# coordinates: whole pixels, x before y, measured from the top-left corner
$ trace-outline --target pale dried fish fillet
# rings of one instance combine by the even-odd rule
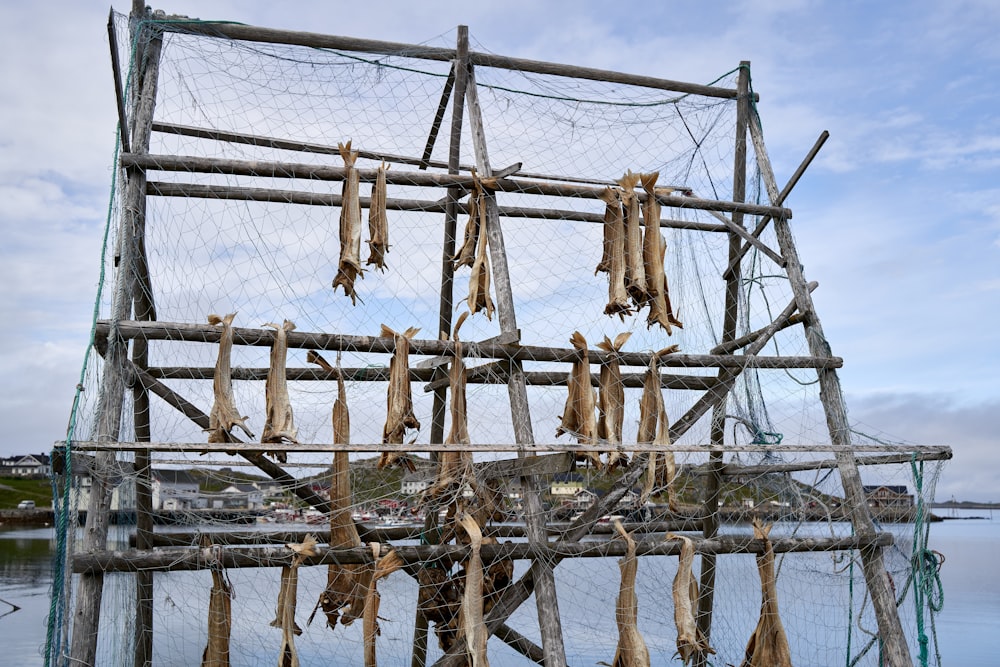
[[[238,427],[251,439],[255,437],[245,424],[246,416],[241,416],[236,408],[232,384],[231,355],[234,338],[232,323],[236,314],[230,313],[223,317],[213,314],[207,315],[209,324],[222,326],[222,334],[220,339],[218,355],[213,378],[214,403],[209,416],[208,443],[221,443],[236,442],[231,433],[233,428]]]
[[[377,589],[377,582],[403,567],[404,562],[394,549],[383,556],[379,557],[380,549],[379,543],[371,543],[375,564],[372,578],[368,589],[364,609],[363,623],[364,663],[365,667],[377,667],[376,652],[376,639],[380,632],[378,624],[378,612],[380,604],[380,595]]]
[[[420,423],[414,414],[409,372],[409,341],[419,332],[419,328],[410,327],[404,333],[398,333],[383,324],[381,328],[380,337],[393,337],[394,351],[390,364],[387,397],[387,415],[382,438],[383,444],[402,444],[407,429],[420,429]],[[415,469],[411,460],[399,452],[382,452],[378,464],[379,469],[398,463],[402,464],[412,471]]]
[[[287,358],[287,333],[295,329],[295,324],[285,319],[282,325],[271,323],[262,325],[276,329],[270,355],[270,365],[265,387],[266,399],[266,419],[261,439],[265,443],[290,443],[297,444],[297,431],[294,425],[293,413],[288,394],[286,366]],[[286,455],[284,451],[270,453],[281,462],[286,462]]]
[[[650,667],[650,657],[647,645],[638,630],[638,601],[635,588],[638,560],[636,553],[636,544],[631,534],[627,533],[619,520],[615,518],[614,527],[619,536],[626,541],[626,553],[618,563],[621,577],[620,588],[616,603],[615,615],[619,636],[613,663],[613,667]]]
[[[306,558],[318,555],[316,548],[317,541],[314,535],[307,535],[301,543],[285,544],[294,554],[290,566],[282,568],[281,588],[279,592],[278,612],[279,626],[282,631],[282,639],[279,655],[279,667],[299,667],[299,661],[294,641],[294,636],[302,633],[295,621],[297,594],[298,569]]]
[[[642,397],[640,403],[640,417],[637,443],[661,445],[663,449],[649,453],[646,472],[640,496],[639,503],[645,503],[656,489],[667,489],[669,509],[675,513],[678,508],[675,480],[676,476],[676,466],[674,454],[670,449],[669,422],[666,412],[662,394],[661,381],[658,366],[659,360],[663,355],[675,352],[678,346],[671,346],[651,355],[650,364],[644,376]]]
[[[338,149],[345,164],[345,179],[343,185],[341,210],[339,222],[340,242],[341,246],[337,273],[332,284],[334,291],[339,286],[344,288],[345,294],[351,298],[352,304],[356,304],[355,280],[359,275],[363,278],[360,256],[361,226],[361,214],[359,192],[359,176],[355,163],[360,151],[351,151],[351,140],[345,144],[338,144]]]
[[[683,324],[674,316],[670,299],[664,264],[666,245],[660,231],[660,205],[656,198],[657,193],[663,194],[665,189],[668,194],[672,190],[668,188],[657,190],[658,171],[647,174],[641,174],[639,178],[647,195],[643,208],[643,216],[646,228],[643,243],[643,259],[649,305],[647,324],[650,328],[655,323],[660,325],[668,335],[672,335],[672,327],[683,328]]]
[[[698,600],[698,586],[692,571],[695,549],[693,541],[688,537],[670,533],[665,536],[666,540],[676,539],[681,541],[681,550],[679,555],[678,568],[673,583],[672,589],[675,623],[677,630],[677,649],[684,665],[688,665],[696,657],[716,653],[709,645],[708,640],[697,626],[695,616]]]
[[[343,564],[333,563],[328,566],[328,583],[318,602],[326,617],[328,628],[334,629],[338,621],[346,626],[362,616],[371,567],[364,564]],[[352,499],[348,453],[343,451],[334,452],[330,494],[330,537],[329,544],[331,548],[349,548],[363,546],[351,513]],[[338,356],[337,367],[333,367],[317,352],[310,350],[307,356],[307,362],[317,364],[327,371],[336,374],[338,393],[332,411],[333,440],[334,444],[350,444],[350,421],[343,375]]]
[[[473,189],[469,196],[468,211],[469,216],[463,234],[463,242],[453,258],[453,268],[457,269],[464,266],[472,267],[475,259],[479,236],[482,231],[480,227],[480,211],[483,206],[483,193],[481,183],[476,177],[474,169],[472,173],[473,181]]]
[[[484,622],[484,575],[481,548],[483,538],[480,526],[471,515],[465,514],[459,523],[469,537],[470,553],[465,566],[465,585],[461,608],[461,624],[460,637],[465,640],[467,654],[471,662],[471,667],[489,667],[486,651],[488,632]]]
[[[596,396],[591,384],[589,357],[586,338],[577,330],[570,338],[571,345],[581,353],[573,362],[568,380],[568,393],[560,425],[556,431],[556,437],[565,434],[569,434],[577,438],[578,442],[592,445],[597,443]],[[589,461],[598,468],[602,463],[598,452],[590,451],[577,454],[578,459]]]
[[[608,450],[608,458],[605,464],[607,469],[626,463],[627,459],[621,450],[624,415],[625,395],[618,353],[631,336],[631,332],[623,332],[612,341],[606,335],[603,341],[598,343],[597,347],[611,354],[609,360],[601,364],[599,380],[598,405],[598,425],[597,432],[598,438],[615,447]]]
[[[643,249],[642,230],[640,222],[640,204],[635,188],[639,181],[639,176],[630,170],[616,181],[622,188],[622,202],[625,233],[625,288],[636,307],[641,307],[648,299],[646,280],[643,261]]]
[[[626,314],[630,315],[633,311],[625,285],[626,269],[625,249],[626,245],[626,235],[622,208],[621,191],[607,186],[599,196],[607,204],[604,218],[605,240],[605,247],[609,255],[608,261],[609,299],[604,312],[609,315],[619,315],[623,321]]]
[[[469,315],[468,311],[461,315],[453,328],[452,339],[454,343],[454,353],[449,370],[450,412],[451,424],[444,445],[467,445],[471,443],[468,428],[466,390],[466,370],[458,331]],[[475,487],[471,453],[467,451],[442,451],[439,455],[437,478],[434,483],[425,491],[424,500],[435,500],[443,496],[450,501],[462,493],[467,484]]]
[[[211,575],[213,583],[210,594],[208,613],[208,641],[203,653],[201,667],[229,667],[230,663],[231,607],[234,595],[231,585],[221,564],[221,558],[216,557],[211,566]]]
[[[485,185],[485,181],[478,181],[477,187],[480,191],[480,202],[477,208],[479,219],[476,252],[471,271],[467,301],[470,313],[485,312],[487,319],[491,320],[495,307],[490,295],[490,274],[491,270],[488,251],[487,215]]]
[[[756,557],[761,584],[761,614],[757,625],[748,642],[742,667],[792,667],[790,649],[785,631],[778,610],[774,551],[769,536],[771,525],[764,526],[759,519],[753,518],[754,539],[764,540],[764,552]]]
[[[389,239],[388,224],[386,212],[386,172],[388,165],[383,161],[378,168],[375,182],[372,189],[369,211],[369,238],[370,254],[366,261],[366,265],[374,264],[377,269],[385,271],[385,255],[389,249]]]

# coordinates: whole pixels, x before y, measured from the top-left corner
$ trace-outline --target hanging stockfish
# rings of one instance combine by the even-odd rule
[[[483,540],[481,529],[475,519],[469,514],[464,514],[460,522],[468,537],[470,544],[470,553],[465,565],[465,584],[461,607],[460,635],[466,645],[466,651],[471,663],[471,667],[489,667],[486,653],[488,634],[484,621],[484,570],[481,555],[481,547]]]
[[[473,189],[470,195],[467,207],[469,216],[464,231],[462,244],[453,258],[455,270],[464,266],[472,267],[476,256],[476,251],[481,231],[480,218],[480,211],[485,209],[483,199],[483,190],[474,168],[472,171]]]
[[[294,636],[302,633],[295,621],[295,616],[297,597],[297,586],[298,570],[304,559],[318,555],[316,537],[310,534],[305,537],[302,543],[285,544],[294,554],[290,566],[282,567],[276,621],[270,624],[282,628],[282,639],[279,655],[278,667],[299,667],[299,661],[294,642]]]
[[[251,439],[255,437],[245,424],[246,416],[241,416],[235,406],[232,383],[231,364],[231,355],[234,337],[232,323],[236,313],[231,313],[223,317],[213,314],[208,315],[209,325],[222,325],[222,334],[220,339],[218,355],[213,378],[214,403],[209,416],[208,443],[226,443],[235,441],[231,433],[233,428],[238,427]]]
[[[370,238],[367,242],[370,247],[370,255],[366,261],[366,265],[374,264],[377,269],[385,271],[385,262],[384,257],[389,248],[389,237],[386,210],[386,172],[388,165],[383,161],[378,168],[375,184],[373,185],[369,209],[369,230]]]
[[[666,448],[671,444],[669,433],[669,423],[663,399],[658,364],[660,357],[676,351],[678,346],[674,345],[659,351],[651,356],[649,368],[644,376],[642,397],[640,403],[640,417],[637,442],[664,446],[663,450],[649,453],[646,473],[639,501],[641,505],[648,500],[654,489],[666,489],[668,497],[668,504],[671,511],[676,512],[678,508],[674,480],[676,476],[676,464],[673,452]]]
[[[398,333],[382,324],[380,336],[394,338],[394,352],[390,362],[388,391],[387,396],[387,416],[383,431],[383,444],[402,444],[407,429],[420,429],[420,423],[414,414],[408,364],[409,342],[420,329],[411,327],[402,333]],[[382,452],[377,467],[381,469],[399,462],[413,472],[415,467],[409,458],[398,452]]]
[[[789,644],[778,612],[774,550],[769,535],[772,525],[763,526],[759,519],[753,518],[754,539],[764,540],[764,552],[756,557],[761,584],[761,592],[762,598],[760,619],[748,642],[742,667],[792,667]]]
[[[638,611],[638,601],[635,588],[638,561],[636,553],[636,544],[631,534],[627,533],[619,520],[615,518],[614,527],[616,531],[626,542],[626,552],[622,559],[618,561],[621,577],[620,588],[615,613],[619,636],[613,663],[613,667],[650,667],[650,656],[647,646],[637,627]]]
[[[608,255],[607,266],[609,285],[609,300],[604,312],[608,315],[619,315],[622,320],[633,312],[625,285],[626,270],[625,245],[626,235],[622,207],[621,191],[615,188],[606,187],[599,197],[607,204],[604,219],[605,238],[604,247]],[[598,266],[599,271],[605,263],[604,258]]]
[[[474,314],[481,311],[485,312],[487,319],[491,320],[495,307],[490,295],[490,266],[488,250],[487,214],[485,188],[494,181],[480,180],[478,186],[480,190],[480,201],[477,207],[477,212],[479,219],[476,252],[471,271],[467,301],[469,311]]]
[[[351,140],[345,144],[338,144],[338,149],[345,164],[345,178],[342,190],[342,199],[339,228],[341,246],[337,273],[332,284],[334,291],[339,286],[344,288],[345,294],[351,298],[352,304],[356,304],[355,280],[360,275],[363,279],[363,271],[360,261],[361,215],[359,192],[359,176],[355,163],[360,151],[351,151]]]
[[[438,639],[439,647],[447,653],[457,640],[459,625],[458,620],[462,602],[462,589],[455,577],[450,576],[442,566],[430,565],[418,570],[418,608],[428,622],[435,624],[435,633]]]
[[[643,243],[640,216],[640,203],[635,188],[639,181],[639,175],[628,170],[622,178],[616,181],[622,188],[622,202],[625,236],[625,287],[629,296],[636,307],[641,307],[648,299],[643,260]]]
[[[269,370],[265,385],[266,401],[266,420],[260,441],[266,443],[279,443],[286,442],[297,444],[297,431],[294,425],[293,413],[288,394],[286,368],[287,346],[287,333],[295,329],[295,324],[285,319],[282,325],[271,323],[262,326],[275,328],[274,342],[271,348]],[[286,453],[282,451],[270,453],[280,462],[286,462]]]
[[[571,345],[579,351],[579,355],[572,363],[568,381],[568,393],[560,425],[556,431],[556,437],[565,434],[569,434],[577,438],[578,442],[592,445],[597,443],[597,422],[595,412],[596,404],[595,393],[591,385],[589,357],[586,338],[577,330],[570,338]],[[576,455],[579,460],[589,460],[596,468],[602,465],[599,452],[590,451]]]
[[[646,326],[651,327],[654,323],[660,325],[668,335],[672,335],[672,326],[683,328],[683,324],[674,316],[671,304],[664,264],[666,245],[660,231],[660,205],[656,198],[657,191],[655,186],[658,178],[658,171],[638,176],[647,195],[643,208],[643,216],[646,228],[643,243],[643,259],[649,305],[649,312]]]
[[[231,606],[234,593],[230,582],[222,565],[220,548],[216,547],[212,549],[213,555],[210,566],[213,583],[210,594],[208,613],[208,641],[203,653],[201,667],[230,667]]]
[[[631,332],[623,332],[617,336],[613,342],[606,336],[596,346],[612,355],[608,361],[601,365],[599,380],[597,433],[599,438],[614,446],[614,449],[609,449],[606,465],[607,470],[627,463],[627,458],[621,450],[625,396],[618,354],[625,343],[631,337]]]
[[[692,572],[695,549],[693,541],[687,536],[671,534],[666,534],[665,539],[677,539],[682,541],[677,572],[673,581],[672,593],[673,597],[675,622],[677,630],[677,649],[684,665],[688,665],[694,657],[716,653],[708,644],[707,639],[697,625],[695,619],[695,614],[699,596],[697,583]]]
[[[466,312],[461,314],[453,329],[454,354],[449,369],[450,409],[451,425],[444,445],[469,445],[471,441],[468,429],[466,393],[466,369],[462,353],[462,348],[458,333],[460,328],[470,314]],[[424,499],[433,500],[443,495],[450,501],[461,494],[467,483],[475,487],[471,453],[467,451],[442,451],[439,456],[437,477],[433,485],[425,491]]]
[[[364,663],[365,667],[376,667],[376,638],[380,633],[378,622],[378,612],[380,604],[380,595],[377,589],[377,582],[403,567],[404,562],[394,549],[380,557],[380,545],[372,542],[371,546],[375,564],[372,578],[368,588],[364,608],[363,623]]]
[[[334,630],[339,618],[342,625],[349,625],[362,616],[368,580],[371,576],[372,567],[364,564],[341,564],[333,563],[328,566],[328,583],[318,602],[326,617],[328,627]],[[364,546],[351,515],[352,497],[349,466],[349,454],[345,451],[334,452],[330,494],[330,537],[329,544],[331,548],[351,548]],[[333,440],[334,444],[350,444],[350,420],[345,387],[339,356],[336,369],[315,351],[309,350],[307,361],[318,365],[328,372],[336,374],[338,393],[332,409]]]

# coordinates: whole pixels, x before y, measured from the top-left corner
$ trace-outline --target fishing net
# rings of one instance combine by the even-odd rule
[[[278,464],[297,481],[275,482],[247,457],[170,448],[170,443],[203,443],[219,344],[183,340],[183,327],[207,328],[207,315],[235,313],[234,327],[253,330],[288,320],[301,332],[373,337],[342,353],[322,352],[343,369],[353,443],[380,443],[385,419],[390,356],[376,341],[382,324],[399,331],[418,326],[417,340],[439,340],[445,186],[388,185],[389,249],[384,273],[368,267],[356,283],[357,304],[332,285],[340,249],[340,181],[293,177],[287,165],[261,176],[210,167],[177,172],[149,169],[143,243],[155,320],[180,325],[146,340],[148,374],[160,388],[142,412],[127,389],[118,439],[129,443],[148,422],[148,441],[165,444],[151,453],[157,551],[178,563],[158,561],[152,583],[154,664],[196,665],[206,645],[212,571],[178,565],[201,540],[241,553],[242,565],[224,570],[233,597],[229,649],[232,664],[274,664],[282,641],[274,619],[282,573],[273,555],[314,532],[324,544],[330,521],[291,487],[329,498],[332,454],[303,452],[282,444],[288,461]],[[118,15],[115,21],[124,80],[133,87],[142,56],[159,60],[151,156],[304,165],[297,171],[344,166],[335,146],[350,140],[363,170],[390,163],[389,172],[447,173],[450,102],[432,150],[424,152],[452,65],[422,58],[243,41],[213,36],[211,23],[172,24],[156,57]],[[682,197],[732,201],[737,100],[482,66],[474,70],[492,169],[520,163],[520,180],[602,188],[627,172],[659,172],[659,185]],[[604,203],[595,198],[501,192],[498,200],[521,345],[565,349],[578,331],[590,346],[628,331],[624,352],[655,352],[675,343],[682,354],[707,354],[722,341],[730,241],[724,213],[664,205],[665,272],[675,313],[684,328],[647,327],[647,309],[620,317],[605,316],[609,278],[594,271],[602,255]],[[841,544],[852,537],[814,368],[745,369],[726,402],[724,464],[745,472],[723,476],[718,498],[723,520],[718,540],[740,553],[717,556],[709,664],[738,664],[760,613],[761,595],[754,555],[747,550],[751,514],[773,523],[772,542]],[[777,553],[777,593],[795,664],[879,664],[879,645],[858,549]],[[431,438],[434,393],[426,385],[443,377],[433,355],[411,354],[413,409],[422,426],[412,431],[415,471],[377,467],[378,452],[350,454],[351,516],[397,546],[418,546],[442,538],[427,532],[421,493],[435,478],[430,455],[418,453]],[[924,505],[932,499],[939,464],[903,460],[862,468],[879,528],[895,540],[884,552],[914,655],[933,618],[912,600],[927,584]],[[615,557],[600,556],[611,538],[610,522],[554,568],[562,630],[571,665],[613,660],[618,635],[614,615],[620,580]],[[682,449],[711,440],[707,416],[677,439],[674,511],[661,485],[639,506],[640,482],[608,514],[623,517],[643,545],[662,543],[666,529],[701,536],[707,453]],[[505,365],[469,358],[476,379],[468,384],[468,419],[478,483],[486,485],[486,463],[515,457],[488,447],[515,443]],[[54,589],[48,658],[62,665],[69,648],[76,532],[69,518],[88,505],[90,457],[67,457],[58,497],[61,564]],[[305,623],[327,581],[326,566],[298,570],[298,658],[302,664],[361,664],[362,621],[329,630],[322,613]],[[403,664],[414,651],[419,568],[437,568],[454,578],[460,567],[445,559],[421,563],[380,581],[378,655],[383,664]],[[670,586],[679,565],[676,555],[641,556],[637,577],[638,623],[654,664],[669,664],[677,651]],[[288,393],[299,443],[333,443],[330,411],[338,392],[332,374],[316,381],[307,346],[292,345],[287,353]],[[767,327],[794,300],[785,270],[754,247],[741,260],[736,337]],[[109,571],[104,578],[97,663],[131,664],[135,639],[136,575]],[[541,475],[546,525],[563,528],[622,476],[590,466]],[[531,431],[538,443],[572,442],[571,436],[554,437],[566,403],[568,363],[525,358]],[[258,438],[264,427],[268,345],[237,345],[232,352],[234,404]],[[108,321],[124,275],[116,260],[134,239],[120,236],[125,181],[114,184],[95,320]],[[108,549],[134,549],[136,473],[132,455],[119,453]],[[68,439],[87,442],[97,438],[103,362],[99,345],[88,352]],[[665,373],[684,377],[662,392],[667,413],[673,421],[696,405],[719,368],[670,368]],[[524,502],[515,482],[503,479],[501,511],[486,531],[507,527],[501,541],[524,542]],[[637,440],[644,367],[625,366],[624,449]],[[777,331],[760,355],[802,358],[811,354],[800,325]],[[541,645],[538,612],[533,597],[517,608],[505,626]],[[462,341],[484,341],[502,335],[498,316],[468,318],[460,332]],[[747,168],[747,202],[769,203],[752,147]],[[524,664],[527,658],[496,637],[488,645],[491,664]],[[469,269],[456,270],[451,321],[466,309]],[[461,171],[476,163],[468,116],[461,134]],[[906,451],[904,444],[856,433],[854,444]],[[433,623],[427,643],[428,665],[442,655]],[[738,68],[709,83],[735,90]],[[760,237],[765,246],[777,248],[773,224]],[[522,577],[530,561],[516,560],[511,576]],[[741,224],[752,230],[762,218],[746,213]],[[454,35],[443,35],[429,46],[451,47]],[[370,197],[372,184],[363,180],[359,196]],[[707,563],[698,556],[695,578]]]

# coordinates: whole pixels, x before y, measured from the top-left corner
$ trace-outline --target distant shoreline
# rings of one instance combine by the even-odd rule
[[[931,504],[931,508],[944,509],[973,509],[978,510],[982,509],[991,510],[1000,510],[1000,503],[983,503],[964,501],[953,502],[952,500],[947,502],[938,502]]]

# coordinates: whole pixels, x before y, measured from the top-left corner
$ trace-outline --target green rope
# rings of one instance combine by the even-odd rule
[[[914,601],[917,624],[919,663],[922,667],[927,667],[929,663],[929,639],[925,625],[925,616],[929,617],[935,641],[935,653],[937,664],[941,663],[936,638],[936,629],[934,625],[934,614],[942,610],[944,599],[943,586],[939,576],[941,561],[937,553],[928,549],[929,523],[925,522],[925,510],[923,496],[923,482],[924,464],[921,460],[918,465],[915,452],[910,460],[917,498],[911,566],[914,577]]]

